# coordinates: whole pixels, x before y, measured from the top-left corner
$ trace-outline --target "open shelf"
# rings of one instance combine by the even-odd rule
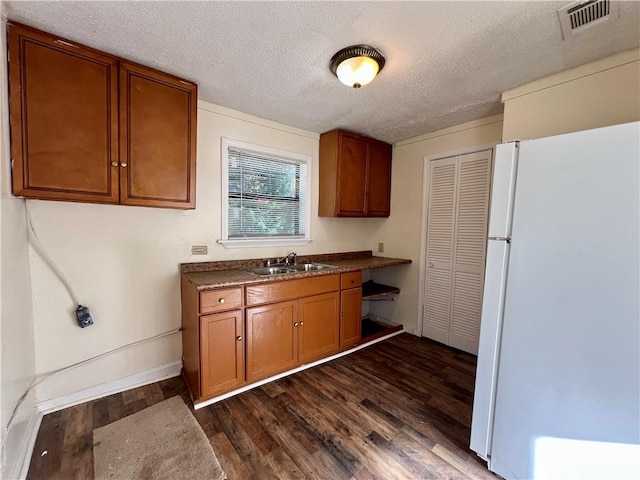
[[[362,320],[362,330],[361,337],[363,341],[369,341],[373,339],[378,338],[403,329],[403,325],[390,323],[385,323],[378,320],[373,320],[367,317]]]
[[[400,289],[396,287],[376,283],[371,280],[362,284],[362,300],[386,300],[391,299],[387,296],[394,294],[398,294],[400,291]]]

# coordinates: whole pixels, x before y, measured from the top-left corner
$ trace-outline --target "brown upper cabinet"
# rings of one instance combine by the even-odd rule
[[[390,144],[339,129],[320,135],[319,156],[320,160],[319,169],[320,174],[319,187],[319,217],[388,217],[390,212],[391,166],[392,148]]]
[[[25,26],[8,23],[10,107],[13,194],[29,198],[189,209],[195,208],[197,85],[172,76]]]

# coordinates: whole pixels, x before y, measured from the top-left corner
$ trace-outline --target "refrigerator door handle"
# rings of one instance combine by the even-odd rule
[[[495,401],[501,345],[502,325],[508,268],[510,245],[508,241],[497,242],[489,241],[487,246],[486,269],[481,318],[478,356],[470,440],[470,448],[489,463],[491,470],[491,458]]]

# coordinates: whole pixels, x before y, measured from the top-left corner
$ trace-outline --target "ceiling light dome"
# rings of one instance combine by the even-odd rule
[[[351,87],[358,88],[371,82],[376,76],[380,70],[384,67],[385,59],[380,52],[376,49],[367,45],[355,45],[343,49],[337,52],[332,58],[330,62],[330,66],[331,70],[343,84]]]

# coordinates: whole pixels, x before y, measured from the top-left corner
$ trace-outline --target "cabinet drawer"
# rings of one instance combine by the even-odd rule
[[[246,287],[246,305],[249,306],[300,298],[339,290],[340,282],[340,276],[336,273],[335,275],[321,276],[296,280],[292,280],[260,285]]]
[[[242,288],[233,288],[229,289],[225,289],[202,291],[200,294],[200,306],[199,313],[205,314],[240,308],[242,305]]]
[[[341,289],[345,289],[354,288],[358,287],[362,285],[362,271],[357,271],[353,272],[345,273],[341,274]]]

